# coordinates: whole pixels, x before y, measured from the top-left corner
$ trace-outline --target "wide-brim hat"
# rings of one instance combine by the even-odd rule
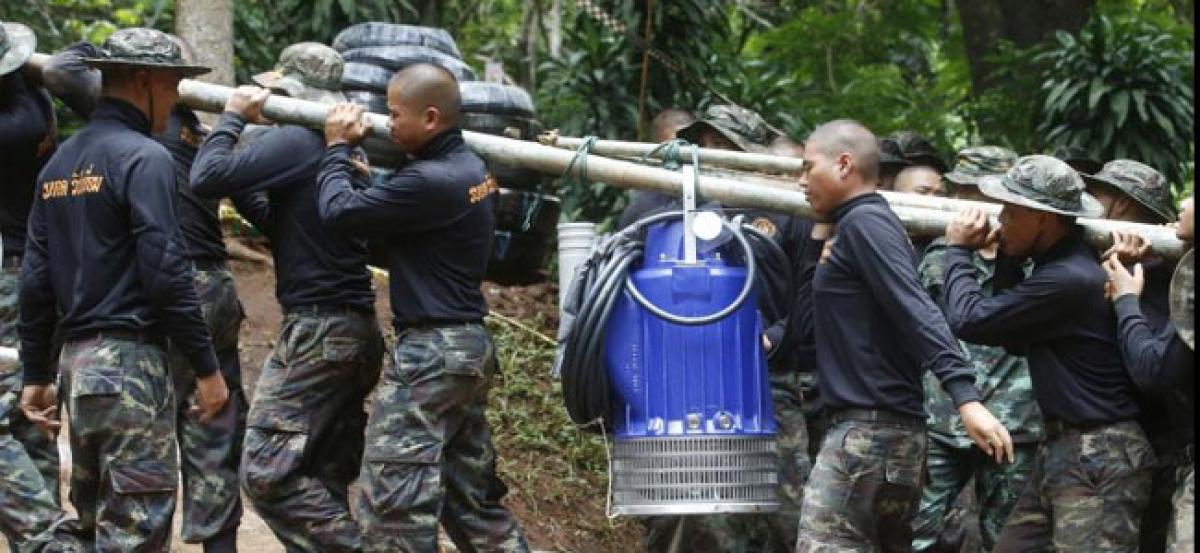
[[[5,22],[1,24],[5,37],[4,43],[0,45],[6,47],[0,55],[0,76],[10,73],[24,65],[36,49],[36,36],[30,28],[20,23]]]
[[[341,92],[304,84],[300,79],[285,74],[277,69],[253,75],[250,79],[258,85],[271,90],[282,92],[290,97],[325,104],[332,104],[346,102],[346,96]]]
[[[211,72],[211,68],[203,66],[139,60],[133,60],[121,58],[83,58],[82,61],[89,66],[103,71],[111,69],[128,68],[140,68],[158,71],[171,71],[177,73],[183,78],[190,78]]]
[[[1130,198],[1157,216],[1163,224],[1177,219],[1171,203],[1170,192],[1164,178],[1159,172],[1144,164],[1131,160],[1112,160],[1094,174],[1080,173],[1085,182],[1100,185],[1116,191],[1125,196]]]
[[[981,193],[993,199],[1038,210],[1069,216],[1092,218],[1097,218],[1103,216],[1105,209],[1099,201],[1085,191],[1080,193],[1079,205],[1073,209],[1051,205],[1045,200],[1040,201],[1032,198],[1028,190],[1022,187],[1006,174],[982,176],[977,181],[977,185]]]
[[[717,124],[704,120],[697,120],[677,131],[676,136],[693,143],[697,143],[702,133],[702,130],[706,128],[714,130],[726,138],[745,152],[760,153],[766,152],[766,147],[753,143],[740,134]]]
[[[103,55],[97,57],[81,58],[85,64],[102,71],[114,69],[140,69],[172,72],[183,78],[192,77],[210,72],[212,68],[184,62],[181,46],[165,33],[151,28],[134,27],[117,30],[108,37],[100,49]]]

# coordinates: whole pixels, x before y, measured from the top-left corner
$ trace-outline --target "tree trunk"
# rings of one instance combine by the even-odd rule
[[[1038,44],[1050,37],[1059,30],[1075,33],[1081,29],[1095,7],[1096,0],[955,0],[963,30],[964,39],[974,90],[980,92],[995,84],[991,78],[993,68],[987,58],[997,52],[1001,41],[1006,40],[1021,48],[1027,48]]]
[[[551,57],[556,59],[560,56],[563,39],[562,27],[563,23],[563,11],[562,0],[551,0],[551,5],[548,17],[548,29],[547,38],[549,54]]]
[[[233,41],[233,25],[234,21],[233,0],[175,0],[175,33],[192,47],[199,63],[212,68],[212,72],[198,78],[204,81],[231,86],[235,83]]]

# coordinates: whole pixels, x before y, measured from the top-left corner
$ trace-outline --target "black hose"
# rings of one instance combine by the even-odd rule
[[[628,288],[629,267],[643,256],[644,243],[641,231],[650,225],[683,216],[681,211],[671,211],[645,217],[613,235],[603,239],[593,250],[592,256],[581,265],[564,296],[563,327],[559,334],[559,347],[554,370],[556,376],[560,376],[564,402],[570,417],[577,424],[598,433],[600,428],[592,423],[599,421],[605,426],[610,426],[612,402],[608,374],[604,358],[604,348],[608,320],[622,290]],[[664,318],[677,324],[707,324],[694,322],[718,315],[725,316],[744,302],[754,279],[753,267],[754,257],[742,232],[743,225],[725,223],[745,249],[748,272],[747,287],[730,306],[714,314],[698,318],[672,316]]]

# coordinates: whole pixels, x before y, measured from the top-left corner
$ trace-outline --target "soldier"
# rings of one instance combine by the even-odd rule
[[[766,517],[747,515],[671,516],[645,518],[647,548],[652,551],[725,551],[747,547],[748,542],[765,538],[771,551],[789,551],[794,547],[804,482],[811,467],[805,418],[805,402],[801,396],[803,374],[812,372],[811,305],[809,287],[821,245],[811,239],[812,225],[810,221],[771,212],[725,209],[729,215],[740,213],[772,243],[751,239],[762,287],[758,306],[765,322],[763,344],[766,349],[774,412],[778,429],[781,507],[779,513]],[[706,110],[705,118],[679,130],[679,136],[702,147],[761,153],[766,151],[772,133],[758,114],[737,106],[715,105]],[[626,226],[655,212],[683,208],[680,199],[662,194],[649,193],[632,203],[621,215],[619,224]]]
[[[386,240],[393,322],[398,337],[393,360],[374,393],[365,454],[354,499],[355,510],[363,530],[363,551],[438,551],[438,521],[461,551],[524,552],[530,550],[519,524],[501,502],[508,489],[496,474],[496,457],[485,412],[489,388],[498,370],[495,348],[483,320],[488,310],[480,289],[495,225],[492,202],[497,189],[482,160],[467,148],[458,125],[460,100],[457,80],[443,68],[421,63],[401,70],[390,81],[387,95],[393,144],[415,158],[369,190],[355,189],[351,151],[366,135],[362,106],[340,103],[327,114],[324,153],[319,181],[321,219],[329,226],[347,232]]]
[[[900,170],[894,182],[893,191],[928,196],[945,196],[942,181],[942,174],[935,169],[926,165],[911,165]]]
[[[1121,361],[1114,313],[1104,294],[1105,276],[1074,218],[1098,216],[1104,208],[1085,191],[1081,177],[1064,162],[1045,155],[1021,157],[1002,178],[983,177],[978,188],[987,196],[1004,202],[1000,228],[993,230],[983,211],[967,209],[947,227],[943,300],[948,320],[961,340],[1022,351],[1027,356],[1035,395],[1045,419],[1045,439],[1038,453],[1031,480],[1018,500],[999,539],[996,551],[1056,550],[1061,551],[1137,551],[1141,511],[1147,504],[1155,453],[1137,422],[1138,412],[1134,386]],[[1001,255],[991,298],[982,293],[971,253],[998,240]],[[1035,262],[1031,274],[1025,279],[1011,262],[1029,257]]]
[[[939,175],[947,172],[949,168],[946,162],[929,140],[913,131],[899,131],[893,134],[888,138],[895,142],[900,151],[901,155],[908,166],[921,166],[930,168],[936,171]]]
[[[1139,389],[1165,405],[1164,424],[1172,430],[1164,432],[1176,442],[1169,448],[1156,448],[1167,462],[1161,462],[1156,472],[1151,502],[1157,502],[1162,494],[1167,496],[1165,508],[1152,505],[1143,518],[1141,551],[1194,551],[1194,354],[1191,346],[1182,340],[1176,327],[1169,321],[1157,325],[1144,310],[1145,302],[1139,299],[1147,283],[1143,264],[1136,265],[1132,273],[1125,268],[1118,254],[1114,253],[1104,264],[1112,290],[1110,295],[1117,313],[1122,356],[1131,376]],[[1178,237],[1191,247],[1194,235],[1192,198],[1183,202],[1177,230]],[[1146,535],[1149,530],[1155,534],[1150,542]],[[1169,528],[1161,530],[1153,527],[1161,525]]]
[[[965,359],[974,368],[983,403],[1010,430],[1016,459],[1010,464],[999,464],[977,452],[955,413],[949,396],[942,392],[932,374],[925,376],[925,406],[930,443],[927,459],[927,476],[918,513],[914,520],[913,551],[932,551],[942,533],[947,515],[966,484],[974,478],[975,499],[979,506],[979,533],[984,551],[991,551],[1017,498],[1029,479],[1042,431],[1042,420],[1034,398],[1026,359],[998,347],[959,342]],[[953,186],[955,198],[970,200],[987,199],[978,190],[979,179],[988,175],[1003,175],[1018,158],[1010,149],[994,146],[969,147],[959,152],[956,167],[944,176]],[[923,284],[935,301],[941,302],[946,251],[945,238],[938,238],[928,248],[918,270]],[[997,252],[995,244],[973,253],[971,261],[984,294],[990,297],[994,284]]]
[[[321,223],[317,203],[317,176],[324,145],[319,132],[291,124],[268,129],[242,148],[233,150],[247,123],[262,123],[261,109],[271,91],[328,105],[345,100],[339,90],[343,61],[333,49],[317,43],[298,43],[282,50],[277,70],[254,76],[254,81],[270,90],[242,86],[231,95],[219,120],[197,153],[191,172],[191,190],[202,199],[266,192],[267,205],[247,217],[268,237],[276,268],[276,295],[285,315],[276,346],[262,369],[248,417],[241,467],[241,486],[254,507],[289,550],[352,551],[361,549],[360,529],[349,511],[348,490],[361,460],[365,424],[364,399],[378,379],[384,346],[375,314],[365,241],[339,232]],[[355,185],[366,187],[369,179],[362,173]]]
[[[1172,496],[1177,488],[1176,476],[1181,465],[1192,465],[1189,449],[1191,443],[1190,394],[1180,398],[1181,387],[1163,387],[1161,382],[1149,382],[1147,386],[1135,374],[1134,381],[1142,393],[1140,400],[1141,415],[1139,421],[1155,449],[1158,462],[1154,476],[1149,505],[1142,518],[1141,547],[1142,551],[1161,551],[1165,548],[1172,509]],[[1088,191],[1105,207],[1105,218],[1148,224],[1162,224],[1175,220],[1170,198],[1170,189],[1164,177],[1156,170],[1138,161],[1119,159],[1108,162],[1096,173],[1082,175]],[[1138,261],[1144,271],[1144,285],[1136,292],[1141,304],[1138,311],[1155,335],[1169,335],[1169,288],[1176,264],[1148,254],[1148,247],[1140,237],[1128,233],[1114,232],[1115,245],[1101,257],[1108,259],[1115,253],[1125,263]],[[1187,423],[1180,420],[1179,412],[1189,413]],[[1118,310],[1124,302],[1116,302]]]
[[[1007,430],[981,405],[973,371],[966,366],[944,318],[920,285],[913,262],[913,254],[900,222],[876,190],[880,156],[876,136],[855,121],[839,120],[820,125],[807,140],[803,178],[808,183],[807,194],[816,214],[835,226],[815,273],[812,291],[818,381],[831,424],[805,489],[797,552],[833,549],[910,550],[912,541],[911,521],[919,504],[921,472],[927,449],[921,376],[928,369],[937,376],[957,408],[969,437],[998,463],[1014,456]]]
[[[173,385],[167,370],[165,340],[172,340],[193,365],[199,393],[191,415],[207,422],[225,405],[228,394],[194,290],[193,277],[176,217],[174,166],[170,154],[149,135],[165,130],[181,78],[209,71],[182,61],[179,47],[160,31],[135,27],[114,32],[103,44],[104,56],[84,60],[103,72],[102,95],[90,122],[55,153],[38,177],[21,280],[21,338],[25,373],[22,407],[31,420],[55,429],[55,369],[49,364],[56,322],[64,338],[59,378],[68,415],[73,468],[71,496],[87,538],[97,550],[146,550],[168,548],[177,481]]]
[[[0,191],[0,242],[3,246],[3,269],[0,273],[0,346],[11,348],[18,345],[18,278],[25,245],[26,222],[33,199],[37,173],[52,152],[55,145],[53,110],[48,96],[28,81],[23,70],[36,45],[36,37],[29,28],[17,23],[1,23],[0,28],[0,146],[6,153],[0,165],[5,184]],[[23,372],[19,362],[0,361],[0,467],[0,529],[14,550],[36,550],[57,542],[67,551],[72,545],[82,551],[81,546],[66,535],[68,520],[58,505],[58,457],[56,444],[25,417],[19,406]]]
[[[217,416],[203,424],[188,414],[194,392],[194,373],[179,348],[169,344],[168,357],[176,392],[176,428],[182,460],[183,503],[182,538],[185,543],[202,543],[206,552],[236,551],[236,532],[242,513],[238,476],[247,405],[242,388],[237,334],[243,316],[230,271],[225,263],[226,255],[218,214],[218,201],[197,198],[188,187],[189,172],[198,147],[207,131],[200,123],[194,112],[178,104],[171,113],[166,132],[154,136],[172,155],[175,162],[176,189],[179,195],[179,222],[190,261],[195,270],[195,290],[217,354],[221,372],[229,389],[229,401]],[[82,117],[89,119],[99,99],[101,73],[87,66],[82,59],[100,54],[92,43],[79,42],[55,54],[42,70],[49,89]],[[192,63],[196,58],[190,47],[176,36],[167,34],[179,45],[184,62]]]

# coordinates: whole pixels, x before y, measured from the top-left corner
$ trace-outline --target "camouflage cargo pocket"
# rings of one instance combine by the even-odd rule
[[[261,496],[267,495],[302,465],[309,440],[309,421],[306,414],[269,405],[256,405],[249,417],[244,445],[244,459],[243,466],[245,486],[252,492]]]
[[[322,342],[322,359],[327,362],[346,363],[354,362],[360,359],[363,348],[362,341],[356,338],[338,337],[325,337]]]
[[[93,366],[87,366],[71,374],[71,397],[76,398],[94,396],[113,396],[118,395],[122,392],[124,380],[124,371],[121,367]]]
[[[113,490],[118,494],[125,495],[159,493],[173,493],[177,482],[175,471],[165,463],[154,461],[144,461],[131,463],[113,464],[110,469]]]

